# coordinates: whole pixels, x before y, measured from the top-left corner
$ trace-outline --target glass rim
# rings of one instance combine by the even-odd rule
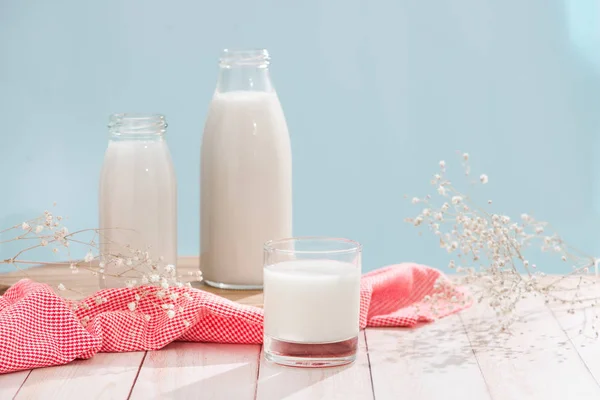
[[[354,240],[340,237],[316,236],[302,236],[298,237],[293,237],[270,240],[266,242],[263,246],[264,251],[288,254],[347,254],[359,252],[362,252],[362,244]],[[290,250],[278,248],[275,246],[293,242],[302,242],[311,241],[322,242],[337,243],[351,245],[352,247],[329,250]]]

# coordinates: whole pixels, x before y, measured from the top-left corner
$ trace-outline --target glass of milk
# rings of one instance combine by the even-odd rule
[[[349,239],[321,237],[302,237],[269,241],[264,247],[264,350],[266,359],[279,364],[304,367],[321,367],[342,365],[354,361],[356,357],[359,327],[361,263],[362,245]]]

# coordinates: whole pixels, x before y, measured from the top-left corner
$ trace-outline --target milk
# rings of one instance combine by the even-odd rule
[[[360,295],[360,268],[354,264],[330,260],[298,260],[278,263],[264,267],[264,312],[265,316],[264,327],[265,335],[276,340],[299,343],[327,343],[344,341],[357,336],[359,329]]]
[[[170,264],[175,265],[177,260],[177,243],[176,180],[169,150],[165,141],[161,137],[154,140],[133,140],[111,141],[106,152],[101,176],[99,204],[100,224],[102,236],[102,254],[107,252],[131,255],[125,245],[135,250],[148,251],[153,259],[164,258],[163,265]],[[125,279],[106,278],[100,282],[106,287],[122,286]],[[114,266],[107,266],[106,274],[120,272],[126,270],[126,265],[117,270]],[[128,273],[127,276],[139,278],[139,273]]]
[[[291,149],[286,121],[276,93],[272,91],[234,91],[222,93],[217,91],[212,99],[203,136],[201,156],[201,268],[206,282],[215,286],[245,288],[262,287],[263,245],[267,240],[290,237],[292,233]]]

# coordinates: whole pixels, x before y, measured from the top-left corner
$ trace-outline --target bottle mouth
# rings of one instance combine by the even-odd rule
[[[144,139],[160,137],[166,133],[167,124],[165,116],[160,114],[130,113],[117,113],[110,116],[108,125],[109,133],[113,138],[134,139]]]
[[[219,64],[221,68],[244,67],[254,67],[267,68],[270,62],[270,57],[268,51],[265,49],[250,49],[244,50],[228,49],[224,49],[219,60]]]

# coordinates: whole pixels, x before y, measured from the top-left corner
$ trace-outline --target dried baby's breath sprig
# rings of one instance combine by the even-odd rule
[[[586,304],[595,307],[600,301],[590,288],[596,287],[600,259],[588,255],[565,242],[551,227],[547,222],[539,221],[529,214],[522,214],[516,219],[489,211],[490,199],[486,208],[476,205],[471,198],[457,189],[447,177],[445,161],[439,161],[439,170],[430,181],[436,192],[439,200],[435,200],[430,196],[412,198],[411,203],[421,207],[421,212],[413,218],[407,218],[407,222],[419,228],[425,227],[436,236],[440,247],[453,257],[447,266],[459,275],[459,283],[471,286],[476,301],[490,306],[497,314],[500,330],[506,331],[518,317],[517,307],[520,301],[530,296],[542,296],[546,303],[558,303],[566,306],[568,312],[573,313],[580,304]],[[536,248],[542,251],[555,254],[562,263],[569,267],[562,275],[548,276],[537,265],[525,255]],[[462,160],[465,175],[469,180],[471,170],[468,153],[463,153]],[[487,185],[490,177],[482,174],[472,184]],[[437,299],[424,299],[435,304]],[[594,335],[598,337],[598,332],[594,326]],[[593,270],[595,275],[590,276]]]
[[[133,249],[127,244],[118,244],[109,239],[105,229],[86,229],[70,232],[63,224],[64,218],[54,215],[51,211],[46,211],[40,216],[1,230],[0,234],[9,238],[0,239],[0,244],[12,242],[28,243],[12,257],[0,261],[0,265],[9,265],[18,270],[24,279],[28,277],[27,266],[48,264],[67,267],[74,274],[84,271],[103,280],[114,278],[126,287],[131,289],[131,300],[126,307],[132,312],[146,313],[148,309],[140,310],[140,301],[145,300],[144,304],[154,306],[163,311],[165,316],[170,319],[184,310],[183,306],[185,302],[191,300],[191,296],[186,292],[180,297],[180,288],[191,287],[191,282],[182,282],[173,264],[165,264],[163,258],[154,259],[150,256],[149,249]],[[96,307],[106,307],[107,298],[95,297],[89,302],[71,302],[72,308],[81,314],[80,321],[86,326],[90,316],[82,315]],[[64,255],[62,261],[52,262],[32,259],[26,255],[34,253],[37,248],[50,248],[54,254]],[[83,248],[85,253],[84,259],[72,259],[70,250],[74,247]],[[67,291],[78,292],[60,282],[55,288],[60,292]],[[202,281],[202,271],[197,271],[193,276],[193,280]],[[144,314],[145,320],[150,321],[150,315]]]

